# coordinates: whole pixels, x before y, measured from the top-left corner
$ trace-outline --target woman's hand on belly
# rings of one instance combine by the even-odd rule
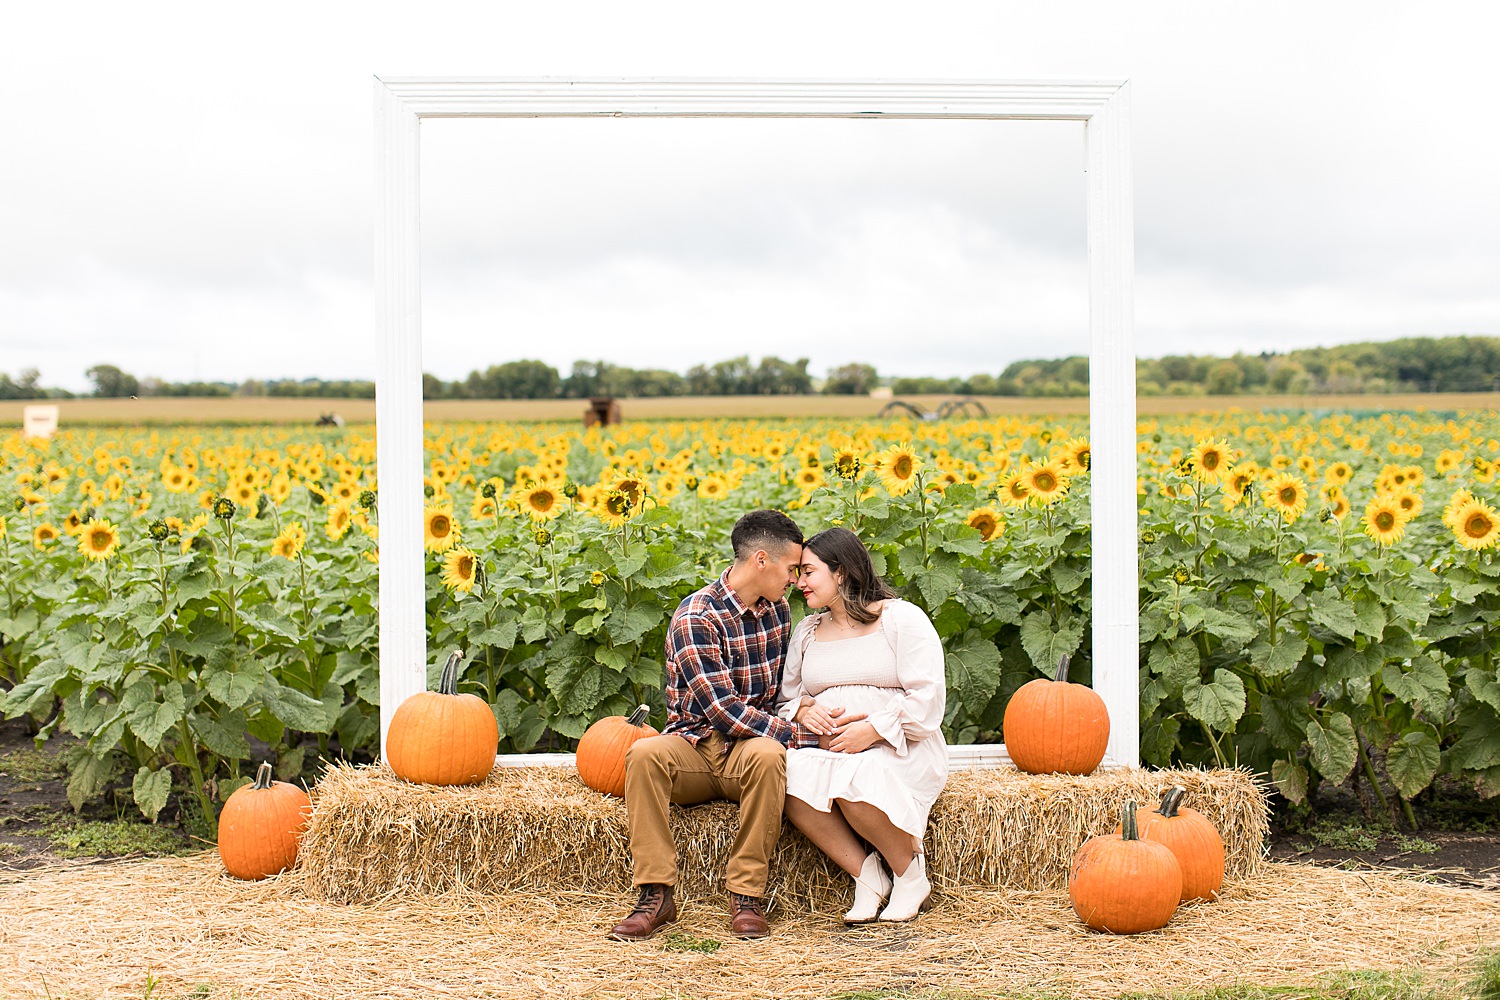
[[[849,714],[841,707],[829,708],[807,699],[805,695],[802,706],[794,716],[794,720],[821,737],[832,737],[844,725],[850,722],[867,718],[867,713]]]
[[[839,727],[837,732],[829,739],[827,749],[842,753],[860,753],[883,740],[872,724],[865,720],[866,716],[862,714],[857,720],[852,719]]]

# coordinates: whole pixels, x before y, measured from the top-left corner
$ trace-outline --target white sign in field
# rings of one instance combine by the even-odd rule
[[[1111,726],[1104,766],[1133,766],[1139,763],[1138,553],[1136,520],[1135,359],[1133,336],[1133,221],[1128,84],[1124,81],[854,80],[661,79],[377,78],[375,82],[376,251],[375,272],[380,358],[377,398],[379,505],[381,532],[379,657],[382,743],[397,705],[426,687],[425,568],[422,533],[423,471],[420,242],[420,120],[426,118],[798,118],[1038,120],[1071,121],[1083,125],[1090,283],[1090,360],[1093,685],[1107,705]],[[975,344],[973,357],[984,357],[985,344]]]
[[[35,438],[51,438],[56,432],[59,422],[59,406],[55,405],[28,405],[23,408],[23,436]]]

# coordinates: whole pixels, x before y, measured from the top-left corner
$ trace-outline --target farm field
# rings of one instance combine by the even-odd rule
[[[349,424],[374,423],[374,400],[264,397],[236,398],[145,397],[138,399],[73,399],[32,401],[58,404],[62,425],[104,425],[309,424],[325,413],[337,413]],[[1417,411],[1483,411],[1500,409],[1500,393],[1436,393],[1389,395],[1241,396],[1139,397],[1137,411],[1143,416],[1236,411],[1290,410]],[[866,396],[812,396],[664,397],[620,400],[625,419],[766,418],[875,417],[888,400]],[[582,399],[559,400],[431,400],[425,404],[429,421],[571,421],[579,419],[587,403]],[[976,398],[991,415],[1085,415],[1088,411],[1087,397],[1050,399],[1005,396]],[[0,401],[0,426],[20,427],[26,401]],[[949,396],[900,396],[926,412],[934,412]]]
[[[932,616],[947,648],[949,740],[999,742],[1004,705],[1019,686],[1073,655],[1075,680],[1089,679],[1089,447],[1085,420],[1064,415],[916,423],[898,420],[657,420],[584,431],[575,422],[429,424],[426,526],[430,671],[453,649],[464,650],[461,685],[493,706],[505,752],[568,748],[592,720],[646,702],[661,718],[661,638],[672,608],[726,563],[728,529],[741,511],[764,505],[786,509],[808,532],[843,523],[864,537],[888,579]],[[1449,792],[1485,799],[1500,791],[1500,686],[1492,647],[1500,606],[1495,475],[1500,468],[1500,421],[1489,411],[1443,420],[1416,413],[1366,417],[1251,412],[1141,419],[1138,429],[1141,577],[1142,754],[1146,763],[1249,767],[1268,776],[1287,804],[1350,782],[1385,818],[1412,827]],[[252,759],[273,759],[281,777],[314,776],[319,757],[370,758],[379,716],[375,643],[379,524],[374,439],[369,428],[318,429],[269,425],[194,429],[78,428],[45,443],[10,437],[0,446],[3,710],[43,738],[67,736],[68,797],[76,807],[102,799],[154,819],[166,813],[210,837],[219,804],[248,779]]]

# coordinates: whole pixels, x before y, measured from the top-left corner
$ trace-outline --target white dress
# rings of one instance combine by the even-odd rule
[[[814,748],[790,748],[786,761],[787,793],[824,812],[831,811],[831,799],[861,801],[877,807],[899,828],[920,841],[926,829],[929,810],[947,781],[948,755],[941,731],[946,699],[944,656],[938,633],[921,609],[903,600],[888,600],[874,633],[841,640],[817,641],[813,633],[822,614],[809,615],[800,622],[790,638],[779,698],[779,715],[793,718],[805,693],[825,708],[868,713],[868,719],[885,741],[855,755]]]

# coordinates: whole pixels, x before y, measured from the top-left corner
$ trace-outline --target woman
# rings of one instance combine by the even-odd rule
[[[826,609],[802,619],[790,637],[780,696],[780,714],[820,734],[819,747],[787,751],[786,817],[855,880],[855,902],[845,917],[846,923],[910,920],[925,906],[930,893],[922,846],[929,810],[947,780],[947,749],[940,731],[946,700],[944,656],[937,632],[921,608],[900,599],[877,575],[868,551],[853,532],[833,527],[806,541],[798,586],[810,608]],[[858,721],[842,723],[840,716],[864,716]],[[882,857],[895,879],[885,874]]]

